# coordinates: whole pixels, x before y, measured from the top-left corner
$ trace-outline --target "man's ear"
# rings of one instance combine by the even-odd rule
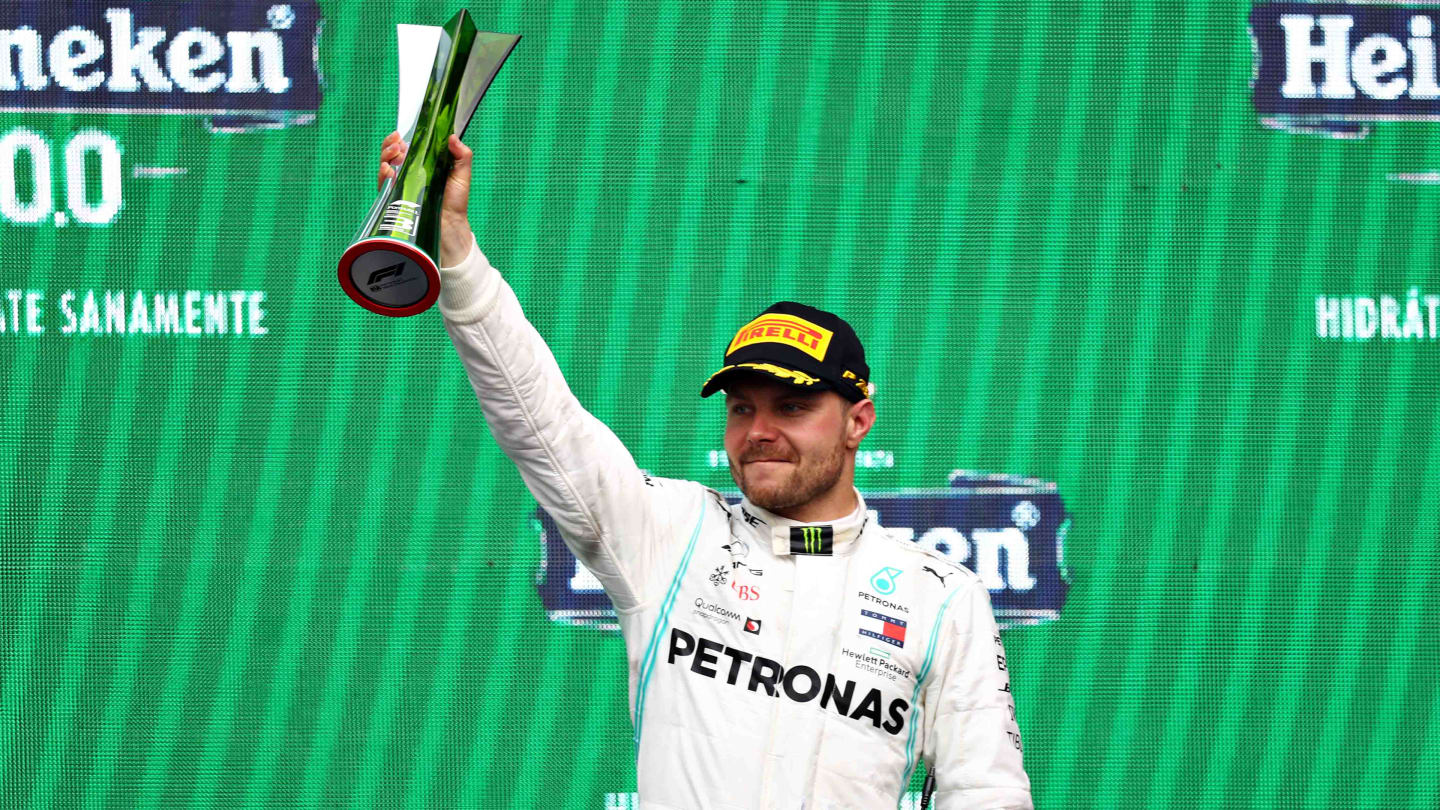
[[[876,417],[873,401],[866,399],[852,405],[847,409],[846,428],[846,449],[855,450],[871,429],[875,421]]]

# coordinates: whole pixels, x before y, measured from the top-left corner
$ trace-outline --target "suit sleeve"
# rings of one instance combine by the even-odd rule
[[[529,490],[557,524],[569,549],[595,574],[618,609],[624,611],[648,601],[649,581],[673,528],[669,508],[688,508],[693,515],[701,487],[645,476],[611,430],[583,408],[571,392],[549,348],[524,315],[515,294],[474,244],[462,264],[441,270],[442,286],[439,304],[445,327],[464,365],[490,431],[505,454],[516,465]]]
[[[1021,742],[1010,684],[1010,673],[986,588],[977,579],[963,580],[949,612],[949,647],[936,680],[926,689],[927,713],[932,717],[925,732],[923,755],[936,777],[935,810],[1031,810],[1033,806],[1029,780],[1023,766]]]

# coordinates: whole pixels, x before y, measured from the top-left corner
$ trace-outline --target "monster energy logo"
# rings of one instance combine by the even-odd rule
[[[791,528],[790,547],[791,554],[833,555],[833,526],[803,526]]]

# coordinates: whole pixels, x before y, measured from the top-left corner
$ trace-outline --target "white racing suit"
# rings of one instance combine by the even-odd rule
[[[495,438],[581,562],[599,578],[618,615],[629,664],[629,702],[636,736],[638,793],[646,810],[692,810],[696,808],[896,808],[921,758],[937,773],[934,806],[940,810],[1032,807],[1006,664],[986,588],[973,573],[884,530],[862,500],[853,514],[829,524],[797,524],[744,501],[734,506],[700,483],[647,476],[608,427],[585,411],[569,389],[548,347],[524,316],[513,292],[476,247],[459,267],[442,269],[441,313]]]

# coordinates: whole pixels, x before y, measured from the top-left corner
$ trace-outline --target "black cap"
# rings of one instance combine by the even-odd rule
[[[724,366],[707,380],[700,395],[705,398],[725,387],[725,383],[741,373],[756,373],[770,376],[799,388],[810,390],[833,390],[854,403],[869,398],[872,391],[862,345],[852,327],[837,315],[795,302],[779,302],[769,307],[757,317],[739,329],[725,353]]]

